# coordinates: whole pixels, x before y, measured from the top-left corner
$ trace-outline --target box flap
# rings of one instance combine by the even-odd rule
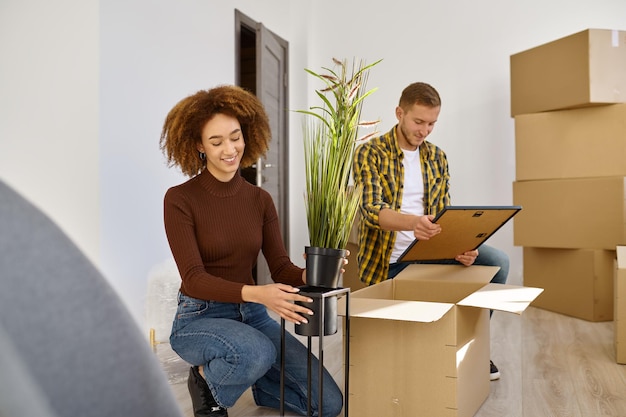
[[[616,246],[617,257],[617,261],[618,269],[625,269],[626,267],[626,246]]]
[[[350,317],[357,317],[419,322],[433,322],[442,318],[454,305],[449,303],[438,303],[415,301],[401,301],[385,299],[371,299],[350,297]],[[339,315],[345,316],[345,303],[339,309]],[[340,302],[346,299],[342,298]]]
[[[392,297],[384,297],[399,300],[416,300],[430,302],[456,303],[489,283],[500,267],[477,266],[467,267],[462,265],[415,264],[406,268],[394,280],[388,280],[394,282],[394,291]],[[376,296],[371,298],[384,298]]]
[[[519,314],[521,314],[528,306],[544,289],[538,288],[499,284],[489,284],[478,290],[457,303],[459,305],[486,308]]]
[[[405,280],[431,282],[440,282],[444,281],[451,282],[472,282],[487,285],[496,274],[500,268],[496,266],[489,266],[473,265],[469,268],[463,265],[433,264],[410,264],[392,280],[388,280],[383,282]]]

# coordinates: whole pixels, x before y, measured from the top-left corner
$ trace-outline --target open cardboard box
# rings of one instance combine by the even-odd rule
[[[351,417],[407,416],[443,416],[468,417],[474,415],[490,393],[489,366],[490,352],[489,309],[521,314],[540,293],[542,289],[489,283],[499,267],[476,266],[412,264],[393,279],[350,293],[350,339],[349,410]],[[345,313],[345,296],[338,310]]]

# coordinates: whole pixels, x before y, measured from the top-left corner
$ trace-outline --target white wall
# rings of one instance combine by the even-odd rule
[[[143,300],[146,290],[146,281],[152,267],[171,256],[164,232],[162,217],[162,202],[166,189],[187,179],[175,168],[167,168],[159,147],[161,128],[167,112],[182,98],[199,90],[235,81],[235,7],[256,21],[261,21],[281,37],[289,40],[292,26],[299,19],[288,19],[292,3],[288,0],[259,2],[253,1],[168,1],[136,0],[132,1],[103,1],[100,6],[101,32],[101,69],[100,154],[101,158],[100,187],[102,195],[101,266],[103,270],[127,300],[139,318],[143,313]],[[291,43],[294,50],[307,48]]]
[[[388,131],[395,123],[394,110],[403,88],[414,81],[425,81],[436,87],[442,97],[442,112],[429,140],[441,146],[447,153],[451,171],[452,202],[458,205],[487,204],[496,205],[512,203],[512,183],[515,178],[514,122],[510,115],[509,57],[513,54],[588,28],[626,30],[626,0],[538,0],[516,1],[505,0],[451,1],[411,1],[395,2],[393,7],[353,7],[349,3],[330,0],[318,0],[315,7],[319,11],[332,9],[332,13],[318,13],[312,27],[341,28],[337,31],[323,30],[316,32],[308,64],[317,67],[328,62],[330,56],[350,58],[354,56],[365,58],[370,62],[383,58],[382,62],[372,70],[368,86],[380,88],[364,106],[363,115],[366,119],[382,118],[380,131]],[[507,251],[511,258],[510,283],[522,284],[522,248],[513,246],[512,221],[493,236],[488,243]]]
[[[162,197],[167,188],[186,179],[174,169],[168,169],[157,146],[164,115],[179,99],[200,89],[234,81],[234,7],[265,25],[290,43],[290,108],[305,108],[312,88],[303,67],[315,69],[329,65],[331,57],[346,58],[385,59],[371,74],[369,86],[379,88],[364,108],[365,118],[382,117],[381,131],[389,129],[394,123],[393,111],[403,86],[418,80],[430,82],[440,91],[444,102],[440,120],[430,139],[447,150],[453,177],[453,201],[457,204],[510,204],[514,169],[514,143],[513,122],[509,115],[509,55],[587,28],[626,29],[626,2],[622,0],[551,0],[454,2],[400,1],[392,7],[332,1],[245,0],[157,0],[60,0],[52,5],[42,0],[0,0],[0,178],[10,183],[50,214],[97,264],[120,293],[137,319],[143,321],[146,284],[151,268],[170,256],[162,225]],[[302,153],[299,116],[293,113],[290,122],[291,256],[302,265],[302,251],[308,240],[304,221]],[[512,227],[498,232],[490,242],[508,251],[512,258],[511,282],[521,282],[521,249],[512,246]]]
[[[54,2],[42,0],[0,0],[0,179],[11,185],[54,218],[70,237],[80,245],[90,259],[97,262],[99,251],[100,214],[98,180],[98,30],[98,1],[61,0]]]

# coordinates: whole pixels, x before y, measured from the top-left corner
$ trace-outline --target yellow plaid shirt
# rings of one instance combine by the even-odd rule
[[[358,227],[358,236],[359,248],[357,257],[360,280],[370,285],[387,280],[390,260],[397,232],[380,229],[379,223],[379,213],[384,208],[400,211],[403,193],[404,175],[404,167],[402,162],[404,154],[398,145],[396,137],[397,124],[390,131],[359,146],[356,152],[354,162],[354,180],[356,185],[362,185],[363,192],[360,210],[361,218]],[[426,140],[419,148],[424,187],[424,213],[434,215],[450,203],[448,162],[446,155],[441,149]]]

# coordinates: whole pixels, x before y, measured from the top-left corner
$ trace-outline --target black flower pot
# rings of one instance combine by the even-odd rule
[[[338,301],[337,295],[324,297],[321,295],[332,290],[327,288],[307,286],[301,287],[299,294],[310,297],[313,301],[312,303],[296,302],[296,304],[309,308],[315,313],[311,316],[307,316],[308,323],[304,323],[295,325],[295,333],[304,336],[320,336],[320,327],[321,311],[322,301],[324,304],[324,322],[323,326],[324,336],[332,335],[337,332],[338,315],[337,311]]]
[[[347,251],[344,249],[339,249],[315,247],[309,247],[305,247],[306,261],[306,284],[311,287],[318,287],[336,289],[339,285],[339,281],[341,277],[341,271],[344,265],[344,261]]]

